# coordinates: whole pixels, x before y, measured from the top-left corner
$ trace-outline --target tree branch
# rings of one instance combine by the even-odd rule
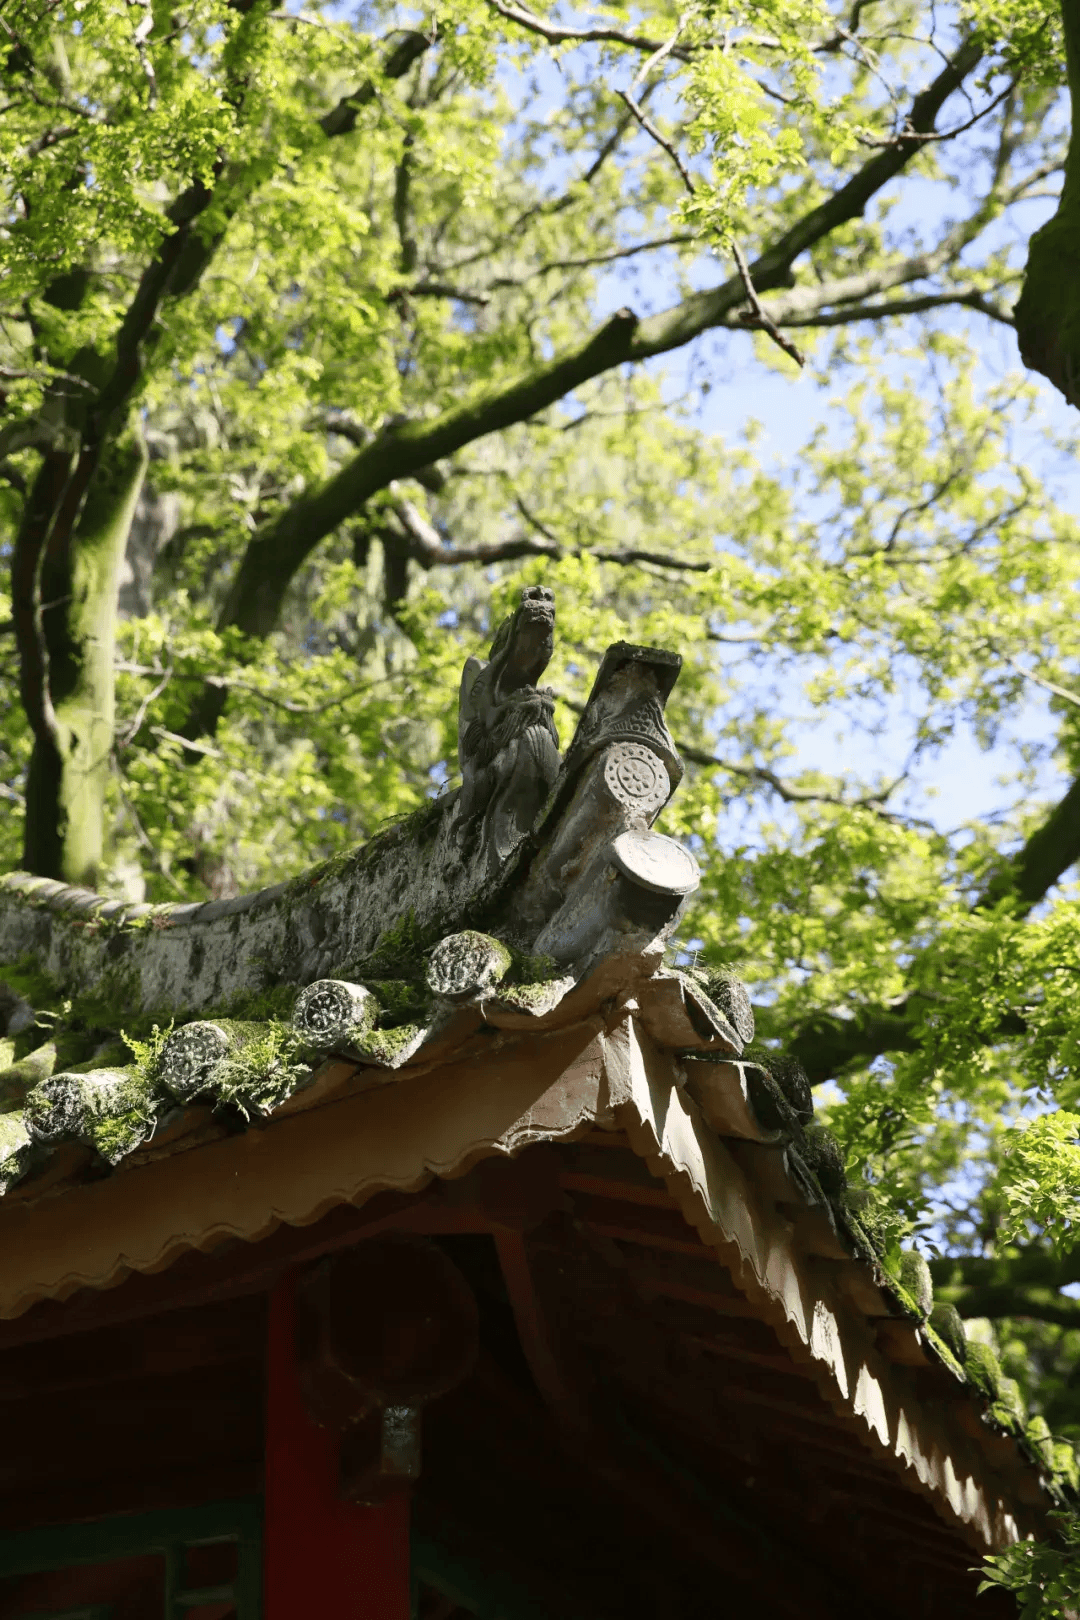
[[[1042,824],[1027,839],[1021,848],[991,881],[977,904],[976,909],[986,909],[1011,897],[1020,916],[1026,915],[1046,894],[1067,870],[1080,859],[1080,778],[1070,787]]]
[[[1005,656],[1003,661],[1021,677],[1026,680],[1075,707],[1080,707],[1080,695],[1059,685],[1034,671],[1025,670],[1013,657]]]
[[[993,303],[980,292],[958,292],[954,293],[935,294],[907,299],[890,300],[876,304],[845,306],[841,309],[801,316],[773,316],[778,325],[787,328],[822,328],[848,325],[860,321],[874,321],[921,313],[944,307],[969,307],[1004,325],[1014,326],[1013,318],[1002,308]],[[742,329],[753,324],[737,317],[724,323],[731,329]]]
[[[929,1262],[937,1300],[954,1305],[963,1317],[1025,1317],[1074,1329],[1080,1327],[1080,1300],[1059,1293],[1061,1288],[1080,1281],[1080,1250],[1061,1255],[1039,1248],[1030,1248],[992,1257],[974,1256],[946,1257]]]
[[[638,52],[652,55],[662,51],[684,61],[689,60],[691,53],[686,47],[665,46],[664,42],[610,27],[576,28],[551,25],[519,5],[506,4],[504,0],[487,0],[493,9],[505,19],[543,38],[551,44],[574,43],[607,43],[616,44]]]
[[[491,303],[491,295],[487,293],[474,293],[437,280],[426,280],[390,294],[392,298],[400,298],[404,295],[409,298],[422,297],[445,299],[449,301],[474,305],[483,309]]]
[[[298,499],[253,535],[222,610],[219,627],[234,626],[252,635],[267,635],[274,629],[290,582],[313,548],[376,492],[487,435],[530,418],[595,377],[622,364],[640,362],[680,347],[717,324],[746,297],[740,276],[735,276],[719,287],[691,295],[673,308],[642,320],[627,308],[619,311],[583,341],[505,383],[461,401],[434,419],[408,424],[381,435],[320,488]],[[914,138],[870,159],[843,187],[786,231],[750,268],[758,292],[786,283],[794,259],[841,224],[861,214],[872,196],[893,178],[920,146]],[[981,48],[969,40],[912,104],[910,124],[914,134],[932,128],[938,111],[980,59]],[[221,703],[190,717],[188,728],[214,728]]]
[[[844,1019],[824,1013],[808,1020],[786,1043],[787,1050],[801,1062],[812,1084],[816,1085],[832,1079],[854,1064],[862,1064],[885,1053],[917,1051],[921,1044],[912,1018],[903,1010],[868,1007],[859,1009],[851,1018]]]
[[[666,154],[676,169],[685,188],[692,197],[696,191],[694,180],[684,164],[675,146],[665,138],[630,92],[619,90],[615,92],[628,108],[639,125]]]
[[[698,240],[693,233],[683,232],[634,244],[606,252],[562,260],[553,260],[527,272],[518,278],[497,278],[489,283],[490,289],[514,288],[522,286],[525,282],[552,273],[606,265],[646,252],[659,250],[666,247],[684,245]]]
[[[901,778],[882,793],[853,800],[818,790],[793,786],[765,767],[731,762],[692,745],[678,742],[679,751],[690,762],[721,770],[765,785],[784,802],[789,804],[811,802],[825,803],[847,809],[868,809],[894,822],[901,819],[885,809],[885,801],[900,783]]]
[[[515,536],[504,541],[472,546],[452,546],[445,543],[437,531],[411,501],[399,497],[392,506],[410,543],[410,556],[426,570],[436,566],[480,565],[532,556],[543,556],[553,560],[590,557],[623,566],[648,565],[690,572],[710,572],[714,566],[709,562],[685,561],[649,551],[631,548],[612,550],[565,547],[518,502],[519,507],[528,522],[539,529],[542,537]]]
[[[328,138],[351,133],[355,128],[359,111],[376,99],[376,82],[370,78],[355,91],[342,98],[334,108],[318,121]],[[403,77],[409,69],[436,41],[436,36],[412,31],[404,33],[398,44],[387,53],[380,70],[383,79],[397,79]]]
[[[970,217],[952,226],[934,247],[862,274],[840,277],[825,283],[788,288],[770,301],[766,314],[779,326],[841,325],[846,318],[858,318],[854,308],[895,288],[932,277],[959,259],[960,255],[1001,208],[1028,195],[1030,186],[1044,173],[1041,168],[1023,182],[1003,189],[1000,174]],[[950,302],[965,303],[999,319],[1010,319],[971,288],[967,292],[939,294]],[[735,329],[741,322],[737,315],[729,315],[723,324]],[[755,287],[760,291],[760,283],[755,274]],[[890,307],[884,304],[883,313],[890,313]],[[833,312],[822,316],[825,309]]]
[[[805,367],[805,357],[795,344],[782,335],[775,322],[766,311],[759,298],[743,253],[737,242],[732,241],[732,251],[752,312],[749,316],[744,312],[740,314],[739,321],[744,327],[762,329],[801,368]]]
[[[915,134],[909,129],[904,129],[898,134],[883,140],[862,137],[860,143],[865,146],[877,148],[889,147],[899,139],[914,138],[924,143],[948,141],[969,130],[1012,95],[1016,87],[1015,81],[1011,81],[1003,91],[983,108],[973,114],[968,120],[948,131]]]

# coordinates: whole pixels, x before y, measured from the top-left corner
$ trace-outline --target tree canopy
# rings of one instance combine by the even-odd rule
[[[1080,284],[1069,193],[1036,238],[1020,305],[1028,239],[1062,188],[1073,19],[1045,1],[763,0],[536,9],[517,0],[275,7],[266,0],[9,0],[1,7],[3,216],[0,261],[0,542],[11,569],[0,617],[2,861],[152,900],[223,895],[286,875],[365,837],[455,779],[457,674],[524,581],[558,590],[557,715],[565,737],[605,644],[620,637],[678,648],[686,663],[669,712],[691,772],[664,825],[697,848],[705,881],[681,935],[686,959],[733,966],[753,988],[763,1034],[801,1059],[893,1232],[929,1247],[939,1294],[997,1337],[1007,1366],[1057,1434],[1080,1441],[1080,1329],[1078,1205],[1080,927],[1070,875],[1080,849],[1080,524],[1051,476],[1074,455],[1015,348],[1072,399],[1071,300]],[[960,733],[995,751],[1007,784],[986,812],[945,827],[917,786]],[[776,455],[755,416],[755,388],[781,378],[807,424],[796,454]],[[849,737],[842,769],[814,765],[811,723],[825,716]],[[874,733],[910,742],[893,780],[875,765]],[[710,415],[718,382],[750,407],[721,433]]]

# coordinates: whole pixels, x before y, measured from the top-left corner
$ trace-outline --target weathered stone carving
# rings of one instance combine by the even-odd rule
[[[199,1020],[188,1023],[169,1036],[162,1049],[159,1059],[159,1066],[162,1082],[173,1097],[183,1103],[203,1093],[210,1084],[216,1071],[227,1061],[233,1042],[221,1024],[210,1021]]]
[[[28,1092],[22,1122],[30,1142],[47,1148],[65,1140],[77,1141],[93,1148],[109,1163],[115,1164],[150,1134],[153,1128],[153,1120],[144,1095],[131,1069],[103,1069],[86,1073],[58,1073],[45,1080]]]
[[[426,975],[427,986],[435,994],[448,1000],[478,995],[494,990],[506,975],[511,964],[511,953],[501,941],[471,929],[444,938],[434,949],[429,959]]]
[[[544,586],[526,587],[517,611],[500,626],[487,661],[470,656],[463,671],[459,699],[459,754],[463,783],[458,802],[457,835],[463,850],[484,844],[494,865],[500,865],[512,854],[533,825],[555,781],[560,763],[558,734],[553,720],[554,697],[550,689],[536,686],[552,656],[555,616],[554,593]]]
[[[565,761],[560,763],[551,692],[537,685],[553,652],[554,593],[532,586],[495,636],[490,658],[469,658],[461,683],[458,733],[464,786],[385,830],[360,850],[256,894],[198,905],[131,906],[20,873],[0,879],[0,942],[9,961],[29,957],[56,982],[111,1000],[119,1016],[172,1014],[177,1025],[149,1075],[156,1109],[202,1098],[264,1113],[304,1084],[305,1053],[334,1051],[394,1077],[423,1048],[469,1026],[468,1012],[506,1029],[529,1027],[553,1013],[573,985],[608,958],[636,962],[635,974],[661,973],[663,944],[698,876],[693,856],[651,828],[683,772],[663,714],[681,662],[676,653],[619,642],[605,654]],[[271,1023],[250,1025],[222,1013],[238,996],[294,985],[293,1030]],[[404,1002],[376,987],[401,980],[418,992]],[[537,959],[522,983],[509,967]]]
[[[560,962],[583,966],[605,953],[651,949],[670,930],[686,897],[698,886],[699,874],[692,854],[650,828],[684,773],[662,709],[682,665],[678,654],[619,642],[605,654],[584,713],[561,770],[540,837],[542,842],[517,907],[520,916],[537,927],[531,948]]]
[[[314,1047],[329,1050],[356,1042],[370,1030],[375,1020],[377,1006],[375,998],[366,987],[342,980],[321,979],[303,989],[297,998],[293,1014],[294,1028]]]
[[[646,754],[666,771],[668,782],[664,803],[681,781],[684,768],[664,719],[664,706],[681,669],[681,656],[666,650],[620,642],[610,647],[604,655],[583,715],[565,759],[565,774],[578,773],[593,754],[614,744],[629,745],[619,750],[619,758],[634,759],[644,766]],[[624,786],[633,781],[633,774],[624,767],[620,775]],[[664,779],[657,773],[653,792],[658,791]]]

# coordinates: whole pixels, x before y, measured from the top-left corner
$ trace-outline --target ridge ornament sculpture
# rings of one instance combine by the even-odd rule
[[[463,848],[471,848],[478,840],[488,847],[495,863],[504,863],[532,827],[556,779],[560,763],[559,740],[553,717],[555,699],[551,689],[536,687],[553,654],[555,614],[554,592],[542,585],[524,588],[519,607],[498,629],[487,662],[472,655],[465,664],[460,685],[458,739],[463,784],[458,801],[458,838]]]
[[[549,587],[530,586],[495,635],[489,658],[469,657],[460,687],[459,726],[462,784],[355,850],[261,892],[200,904],[133,905],[16,872],[0,880],[0,959],[31,961],[71,998],[105,998],[119,1022],[145,1015],[177,1026],[158,1056],[162,1087],[171,1097],[221,1089],[216,1076],[243,1082],[259,1054],[259,1023],[237,1022],[236,1000],[297,993],[291,1026],[312,1052],[336,1050],[389,1072],[408,1064],[445,1024],[451,1009],[482,998],[484,1020],[522,1028],[608,958],[636,962],[647,977],[661,968],[664,945],[699,877],[692,853],[652,827],[682,777],[682,765],[663,712],[682,663],[676,652],[619,642],[607,649],[565,758],[559,752],[552,691],[538,684],[554,650],[555,598]],[[548,961],[542,984],[514,983],[511,958]],[[371,987],[392,981],[411,986],[403,1002]],[[677,1009],[674,1017],[691,1045],[694,1032]],[[715,1008],[705,1019],[731,1031]]]

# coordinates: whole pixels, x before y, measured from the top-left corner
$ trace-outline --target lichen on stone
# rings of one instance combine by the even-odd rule
[[[0,1161],[0,1195],[5,1194],[24,1177],[27,1172],[33,1145],[28,1145],[22,1149],[16,1151]]]
[[[1074,1498],[1080,1495],[1080,1467],[1074,1447],[1069,1442],[1056,1439],[1053,1443],[1053,1474]]]
[[[87,1131],[88,1142],[109,1165],[114,1166],[143,1143],[152,1135],[156,1121],[156,1110],[148,1099],[132,1107],[92,1122]]]
[[[572,974],[564,977],[517,984],[502,983],[498,988],[497,999],[499,1003],[537,1016],[554,1009],[576,982]]]
[[[378,1003],[372,992],[364,986],[347,981],[334,979],[321,979],[305,987],[296,998],[291,1022],[302,1040],[317,1051],[346,1050],[370,1029],[379,1011]]]
[[[744,1062],[753,1064],[766,1073],[771,1083],[768,1089],[771,1094],[779,1093],[787,1109],[782,1111],[786,1120],[789,1114],[800,1126],[812,1123],[814,1111],[812,1091],[808,1078],[799,1060],[776,1049],[759,1044],[746,1046],[742,1055]],[[769,1128],[786,1128],[781,1123]]]
[[[1038,1414],[1027,1419],[1024,1425],[1024,1439],[1029,1449],[1042,1468],[1048,1473],[1053,1473],[1055,1461],[1054,1441],[1045,1418]]]
[[[768,1068],[759,1059],[756,1049],[750,1049],[754,1055],[748,1059],[747,1053],[743,1054],[742,1072],[752,1110],[761,1126],[768,1131],[780,1131],[795,1137],[799,1132],[799,1122],[787,1099]]]
[[[753,1042],[755,1034],[755,1022],[753,1010],[745,985],[732,970],[725,968],[692,970],[692,976],[701,986],[745,1044]]]
[[[865,1211],[861,1205],[851,1202],[849,1194],[834,1208],[839,1224],[847,1236],[859,1258],[873,1265],[880,1263],[886,1247],[875,1226],[865,1221]]]
[[[0,1161],[5,1161],[12,1155],[29,1145],[30,1138],[20,1111],[0,1114]]]
[[[46,1041],[0,1072],[0,1107],[9,1108],[21,1105],[32,1088],[51,1075],[56,1067],[57,1050],[55,1041]]]
[[[211,1090],[221,1069],[236,1050],[262,1037],[266,1025],[232,1020],[192,1020],[171,1031],[161,1043],[149,1071],[155,1083],[164,1088],[179,1102],[186,1103]]]
[[[954,1375],[961,1382],[967,1382],[963,1360],[954,1351],[950,1343],[928,1322],[921,1328],[924,1338],[938,1358]]]

